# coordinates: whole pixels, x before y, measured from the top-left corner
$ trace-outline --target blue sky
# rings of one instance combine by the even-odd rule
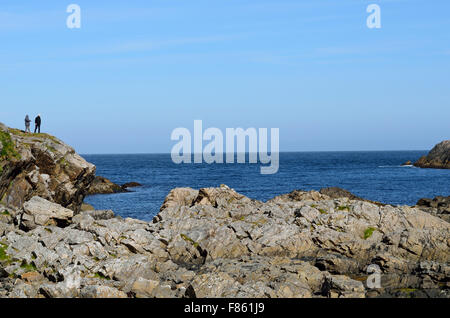
[[[174,144],[169,137],[175,127],[192,128],[194,119],[202,119],[204,127],[280,128],[280,149],[285,151],[429,149],[437,142],[449,138],[450,100],[450,2],[446,0],[339,0],[230,0],[92,1],[82,0],[34,1],[2,0],[0,7],[0,120],[10,126],[22,127],[25,114],[42,114],[44,131],[52,133],[72,145],[81,153],[134,153],[169,152]],[[71,30],[66,27],[66,7],[73,2],[81,6],[82,12],[82,29]],[[381,6],[382,29],[368,29],[366,8],[371,2]]]

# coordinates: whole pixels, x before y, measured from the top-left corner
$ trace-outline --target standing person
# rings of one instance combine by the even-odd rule
[[[35,119],[35,128],[34,132],[35,134],[37,130],[39,134],[40,133],[41,119],[40,114],[38,114],[38,115]]]
[[[30,126],[31,120],[30,120],[28,115],[26,115],[25,120],[25,133],[31,133],[30,128]]]

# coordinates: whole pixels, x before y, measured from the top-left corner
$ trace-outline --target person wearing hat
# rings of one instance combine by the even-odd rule
[[[39,134],[40,133],[41,119],[40,114],[38,114],[38,115],[35,119],[35,128],[34,132],[35,134],[37,130]]]

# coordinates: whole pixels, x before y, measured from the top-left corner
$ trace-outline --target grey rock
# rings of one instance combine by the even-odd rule
[[[69,209],[63,207],[58,204],[51,202],[40,197],[35,196],[28,201],[24,203],[23,208],[23,214],[21,220],[21,222],[25,228],[29,230],[34,228],[38,225],[58,224],[58,222],[63,222],[68,223],[73,216],[73,211]]]

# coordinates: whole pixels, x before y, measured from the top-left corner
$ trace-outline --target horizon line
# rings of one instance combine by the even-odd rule
[[[410,149],[408,150],[402,149],[398,150],[315,150],[293,151],[279,151],[278,154],[285,153],[327,153],[348,152],[414,152],[418,151],[429,152],[429,150],[421,149]],[[78,153],[81,155],[171,155],[171,152],[131,152],[129,153]],[[191,153],[191,156],[197,154],[204,154],[202,153]],[[250,152],[245,152],[246,155],[250,154]],[[228,153],[224,153],[221,155],[225,155]],[[232,153],[235,155],[240,153]],[[255,153],[258,154],[258,152]]]

